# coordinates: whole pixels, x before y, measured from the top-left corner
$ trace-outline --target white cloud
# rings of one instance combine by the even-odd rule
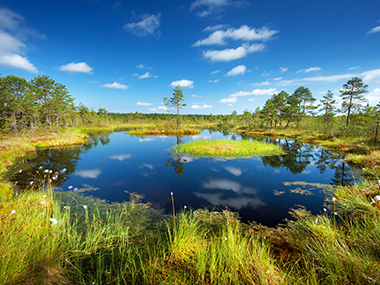
[[[231,190],[237,193],[252,194],[257,194],[257,190],[253,188],[244,187],[239,183],[231,180],[223,179],[210,179],[210,181],[208,182],[204,182],[202,185],[203,188],[210,189]]]
[[[261,199],[257,197],[253,198],[246,197],[228,198],[222,198],[223,194],[221,193],[212,194],[210,193],[203,193],[193,192],[197,197],[202,198],[206,200],[211,204],[215,206],[225,206],[238,210],[249,206],[251,208],[256,209],[260,207],[261,206],[265,206],[266,204]]]
[[[164,111],[168,110],[168,107],[164,106],[159,106],[158,109],[160,110],[164,110]]]
[[[38,70],[28,59],[17,54],[1,54],[0,52],[0,66],[2,66],[6,68],[26,70],[26,71],[34,73],[38,73]]]
[[[224,98],[218,101],[220,103],[235,103],[237,101],[237,97],[230,97],[228,98]]]
[[[239,65],[232,69],[227,73],[224,75],[229,77],[232,76],[236,76],[240,74],[244,74],[246,70],[247,69],[245,65]]]
[[[278,77],[273,79],[274,81],[278,81],[282,79],[284,77]]]
[[[109,156],[109,158],[117,160],[122,161],[131,157],[131,155],[129,152],[128,154],[124,154],[116,155]]]
[[[153,76],[149,73],[151,72],[146,72],[146,73],[140,76],[139,75],[139,79],[144,79],[152,77]]]
[[[22,16],[11,11],[5,8],[0,8],[0,66],[11,69],[19,69],[34,73],[38,73],[38,69],[27,59],[26,54],[28,47],[26,43],[29,36],[42,38],[46,38],[45,36],[40,34],[35,30],[24,25],[25,20]]]
[[[279,31],[271,30],[264,26],[260,29],[252,28],[246,25],[244,25],[237,29],[233,28],[226,29],[226,31],[218,30],[214,32],[207,38],[202,40],[198,40],[193,46],[211,45],[222,45],[226,44],[226,40],[231,39],[231,40],[254,41],[263,41],[268,40],[275,34]]]
[[[64,71],[74,73],[78,73],[78,72],[91,74],[93,69],[89,66],[88,66],[86,62],[80,62],[78,63],[72,62],[65,65],[60,66],[59,69],[60,71]]]
[[[280,67],[281,74],[282,73],[288,71],[288,68],[286,67]]]
[[[376,88],[371,92],[367,94],[366,98],[371,106],[372,106],[376,105],[380,103],[380,88]]]
[[[378,26],[374,28],[367,32],[368,33],[375,33],[380,32],[380,26]]]
[[[207,27],[202,31],[207,32],[212,32],[223,28],[227,25],[217,25],[213,26],[209,26]]]
[[[359,73],[352,73],[339,75],[323,76],[311,77],[299,79],[286,80],[282,80],[278,83],[283,86],[294,85],[304,84],[306,82],[313,82],[311,83],[320,82],[330,82],[328,83],[335,82],[341,80],[351,79],[353,77],[357,77],[362,78],[365,83],[368,84],[370,83],[375,84],[380,83],[380,69],[375,69],[377,70],[370,70],[365,72]]]
[[[366,83],[380,83],[380,69],[376,69],[378,70],[372,70],[364,72],[360,74],[363,78],[363,81]]]
[[[272,88],[268,89],[254,89],[253,91],[249,92],[244,92],[240,91],[233,94],[229,96],[234,96],[238,97],[243,96],[255,95],[259,96],[264,95],[273,95],[275,93],[279,93],[276,90],[276,88]]]
[[[154,104],[152,103],[147,103],[137,102],[137,105],[142,106],[151,106]]]
[[[271,89],[256,89],[250,92],[242,91],[237,92],[233,94],[231,94],[229,98],[225,98],[218,101],[220,103],[233,103],[237,101],[237,97],[248,96],[252,96],[252,95],[256,96],[267,95],[272,95],[279,92],[274,88],[269,88]]]
[[[174,88],[175,87],[179,85],[182,87],[193,88],[194,81],[183,79],[184,80],[173,81],[171,84],[170,82],[170,86]]]
[[[120,89],[127,90],[128,86],[121,84],[117,82],[115,82],[111,84],[105,84],[101,86],[104,87],[112,89]]]
[[[216,74],[220,72],[221,72],[220,68],[219,70],[214,70],[216,71],[211,72],[211,74]]]
[[[136,67],[140,69],[152,69],[152,68],[147,66],[143,64],[138,65]]]
[[[157,112],[157,108],[149,108],[148,110],[150,111]]]
[[[220,81],[219,79],[214,79],[216,80],[209,80],[210,83],[216,83]]]
[[[241,168],[238,168],[230,166],[225,166],[224,168],[229,172],[234,175],[236,176],[240,176],[242,173],[242,172]]]
[[[151,164],[143,163],[143,167],[144,166],[150,169],[151,170],[153,170],[155,166]]]
[[[209,105],[205,105],[207,104],[201,105],[197,105],[195,104],[191,106],[191,109],[203,109],[210,108],[213,106]]]
[[[255,85],[268,85],[272,84],[268,81],[266,81],[264,82],[252,84]]]
[[[265,46],[264,44],[254,44],[250,45],[244,44],[243,45],[235,49],[214,50],[210,50],[203,53],[204,58],[209,58],[212,62],[219,61],[229,61],[239,59],[244,57],[249,53],[258,52],[264,50]]]
[[[322,69],[319,67],[312,67],[307,69],[306,68],[305,73],[308,73],[314,71],[319,71]]]
[[[360,66],[355,66],[348,68],[348,70],[352,70],[360,68]]]
[[[232,4],[234,4],[235,3],[229,0],[197,0],[191,4],[190,10],[198,9],[202,9],[201,11],[196,14],[200,17],[204,17],[221,12],[225,6]]]
[[[84,169],[82,170],[76,170],[74,174],[74,175],[79,176],[83,178],[90,178],[95,179],[101,174],[101,170],[99,169]]]
[[[150,14],[146,14],[140,17],[143,19],[139,22],[137,22],[125,24],[123,29],[132,33],[136,35],[137,36],[141,37],[156,33],[156,35],[160,36],[160,32],[158,29],[160,25],[161,19],[160,20],[161,12],[156,15]]]
[[[199,98],[202,98],[203,96],[193,94],[189,97]]]

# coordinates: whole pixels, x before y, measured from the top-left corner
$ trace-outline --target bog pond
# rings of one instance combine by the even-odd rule
[[[257,138],[221,131],[203,130],[200,135],[179,137],[175,136],[148,136],[144,137],[132,136],[123,131],[111,133],[107,132],[91,134],[89,140],[85,145],[37,150],[37,156],[24,158],[19,167],[24,171],[14,173],[11,178],[22,188],[31,188],[32,181],[43,180],[43,176],[50,178],[57,189],[63,191],[76,191],[112,202],[120,202],[129,200],[129,192],[135,192],[144,195],[144,202],[150,202],[153,208],[162,209],[169,214],[172,210],[171,192],[173,194],[176,211],[180,211],[186,207],[194,209],[203,208],[220,211],[227,208],[238,213],[244,222],[253,221],[269,226],[274,226],[290,216],[289,212],[292,207],[301,205],[314,214],[322,213],[326,197],[329,193],[329,186],[337,184],[346,184],[358,180],[360,176],[359,171],[351,168],[341,160],[341,156],[321,147],[283,138],[279,139]],[[179,143],[198,139],[259,140],[280,145],[287,153],[283,155],[233,159],[203,158],[173,154],[169,151],[171,147]]]

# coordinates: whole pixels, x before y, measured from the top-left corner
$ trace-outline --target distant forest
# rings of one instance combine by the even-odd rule
[[[365,96],[368,86],[364,84],[360,78],[353,77],[339,90],[343,102],[339,107],[336,103],[333,93],[329,90],[318,103],[308,88],[303,86],[299,87],[291,95],[284,91],[274,94],[269,98],[261,109],[257,107],[254,111],[246,109],[241,115],[232,109],[229,115],[199,115],[195,114],[181,115],[181,124],[209,125],[219,125],[227,128],[266,129],[306,128],[310,130],[321,132],[331,137],[348,136],[366,136],[377,141],[380,121],[380,105],[370,106],[366,101]],[[22,130],[32,132],[38,128],[49,128],[54,129],[85,124],[101,125],[110,124],[155,124],[170,127],[175,126],[176,115],[168,113],[110,113],[104,107],[97,110],[88,107],[81,103],[77,107],[66,86],[45,75],[36,76],[29,81],[11,74],[0,78],[0,129],[6,132],[18,133]]]

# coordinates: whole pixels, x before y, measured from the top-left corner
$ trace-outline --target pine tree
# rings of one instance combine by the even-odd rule
[[[167,97],[164,97],[164,104],[170,108],[175,108],[177,111],[177,130],[179,130],[179,109],[184,106],[186,106],[186,104],[182,103],[184,100],[184,96],[181,89],[180,84],[173,89],[174,92],[172,97],[168,99]]]

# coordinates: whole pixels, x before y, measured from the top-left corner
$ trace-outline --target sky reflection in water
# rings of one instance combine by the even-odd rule
[[[352,181],[353,172],[348,166],[339,160],[339,156],[319,147],[284,139],[271,140],[263,139],[269,142],[282,145],[290,154],[280,156],[264,157],[255,157],[247,159],[223,159],[201,158],[171,154],[167,151],[180,140],[185,142],[197,139],[243,139],[237,134],[204,131],[200,135],[189,137],[162,136],[136,137],[121,132],[97,134],[91,135],[91,141],[84,146],[45,150],[41,151],[36,158],[30,160],[29,173],[35,173],[43,169],[51,169],[59,174],[58,186],[64,190],[83,188],[83,184],[99,188],[87,194],[111,201],[124,201],[129,199],[129,195],[125,191],[141,193],[145,195],[145,200],[151,203],[154,208],[163,209],[167,212],[171,212],[171,192],[174,193],[175,205],[178,211],[185,206],[193,208],[206,208],[218,210],[228,208],[239,213],[243,221],[255,221],[272,227],[288,217],[290,208],[297,204],[302,205],[314,213],[322,212],[324,199],[322,188],[317,188],[313,185],[284,185],[284,182],[301,181],[326,184]],[[22,183],[30,183],[30,178],[24,174],[15,177]],[[67,169],[64,173],[60,173],[63,168]]]

